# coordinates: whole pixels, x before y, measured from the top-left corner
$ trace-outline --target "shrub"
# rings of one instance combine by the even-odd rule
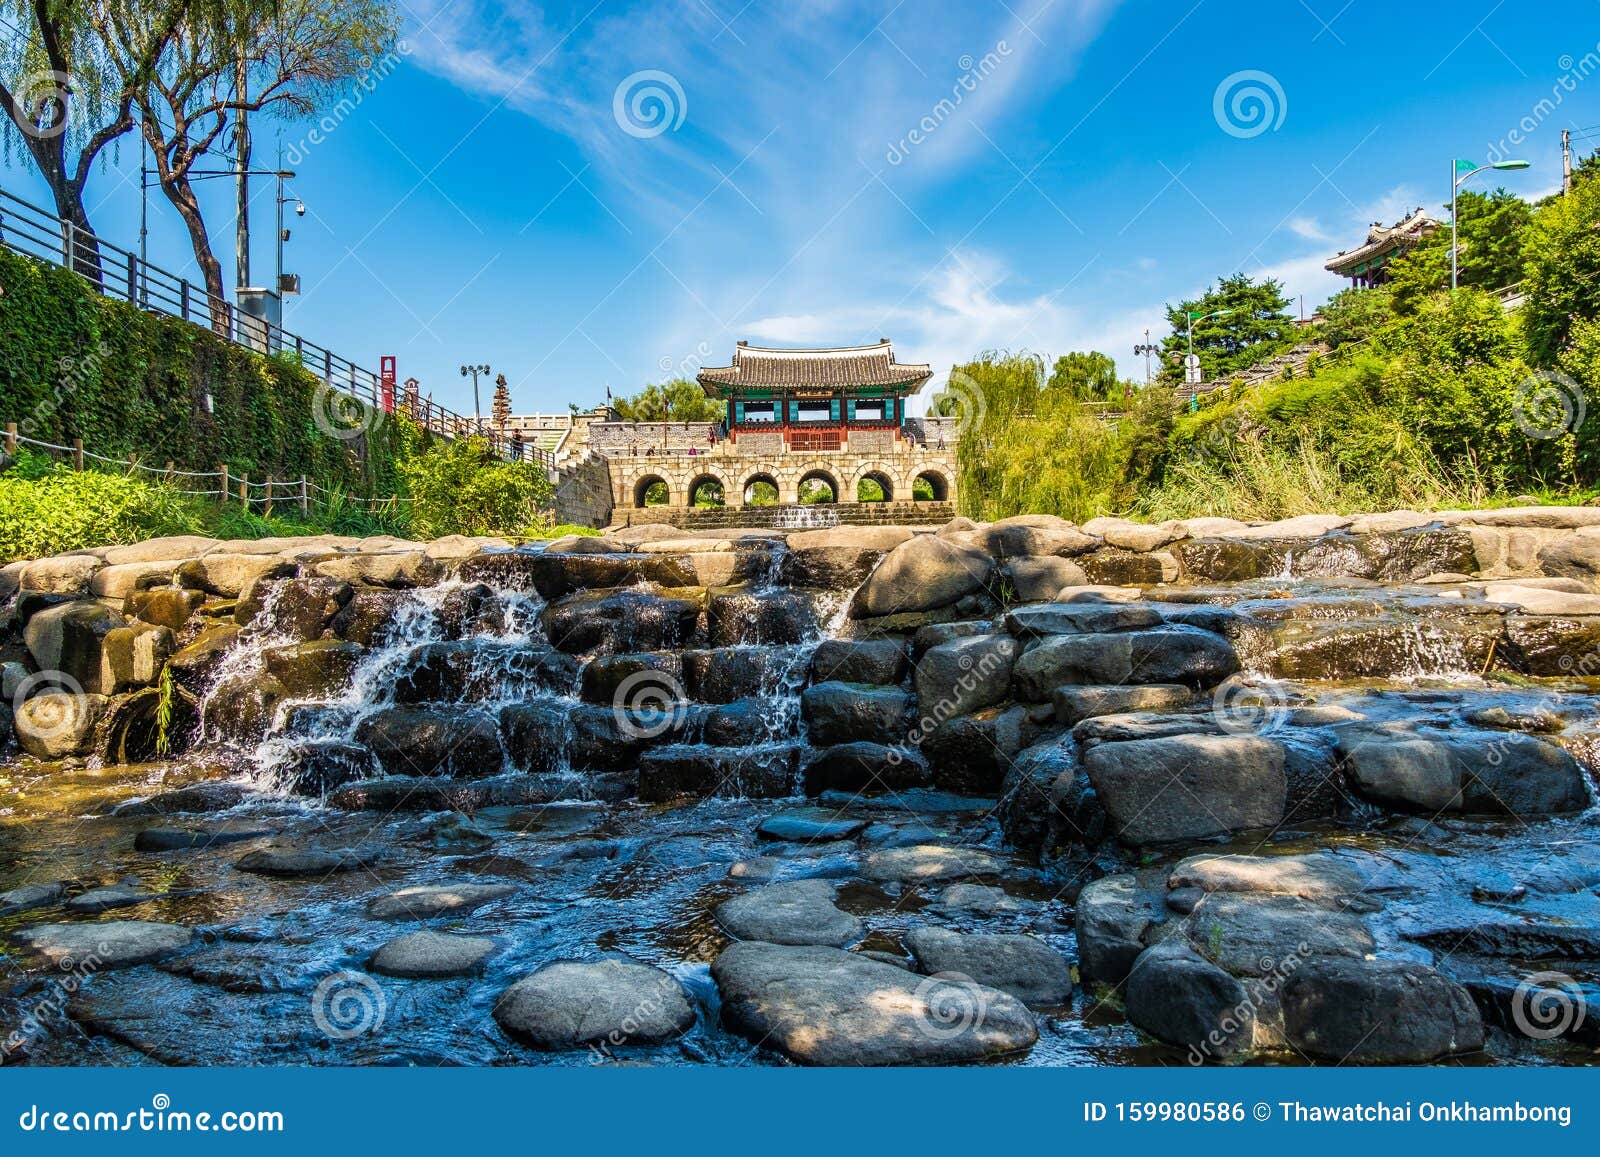
[[[8,473],[0,476],[0,559],[36,558],[96,546],[134,542],[151,537],[204,532],[205,524],[200,508],[170,487],[121,476],[56,468],[43,477],[29,478]]]
[[[400,462],[400,471],[411,502],[411,527],[414,534],[428,538],[452,534],[479,535],[517,533],[536,519],[540,507],[549,503],[553,489],[541,469],[527,462],[506,463],[495,459],[484,439],[470,438],[447,443],[436,443],[417,457]]]

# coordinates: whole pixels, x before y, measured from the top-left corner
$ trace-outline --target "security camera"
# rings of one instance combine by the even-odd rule
[[[297,201],[295,211],[298,216],[304,216],[306,210],[303,201]]]

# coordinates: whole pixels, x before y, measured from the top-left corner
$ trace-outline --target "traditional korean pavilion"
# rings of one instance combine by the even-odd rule
[[[704,368],[697,379],[709,397],[727,402],[727,423],[730,439],[736,442],[741,432],[782,432],[790,450],[837,450],[848,441],[848,431],[859,429],[900,429],[906,421],[905,399],[919,390],[931,375],[930,365],[897,363],[888,338],[872,346],[813,349],[782,349],[758,347],[739,341],[730,366]]]
[[[1384,284],[1388,280],[1387,265],[1391,261],[1405,255],[1425,237],[1440,227],[1440,223],[1429,217],[1420,208],[1411,215],[1392,226],[1386,227],[1376,223],[1371,226],[1365,243],[1355,250],[1343,251],[1325,264],[1326,270],[1350,279],[1352,287],[1369,288]]]

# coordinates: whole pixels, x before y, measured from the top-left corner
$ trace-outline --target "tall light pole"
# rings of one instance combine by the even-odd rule
[[[290,236],[283,223],[284,205],[291,200],[295,202],[297,216],[304,216],[305,210],[304,202],[295,197],[285,197],[284,184],[285,179],[291,179],[297,174],[288,170],[280,170],[275,173],[277,180],[277,234],[276,289],[281,300],[284,293],[283,246]]]
[[[1452,187],[1451,210],[1452,217],[1451,266],[1451,292],[1456,290],[1458,282],[1458,221],[1457,202],[1459,189],[1463,183],[1476,173],[1488,170],[1518,170],[1530,168],[1530,161],[1517,159],[1494,162],[1485,166],[1479,166],[1469,160],[1455,159],[1452,168]]]
[[[470,364],[460,366],[460,375],[465,377],[470,375],[473,381],[475,419],[481,427],[481,409],[479,397],[479,376],[491,373],[491,367],[487,364]]]
[[[1145,342],[1136,344],[1133,351],[1136,356],[1143,355],[1145,362],[1145,382],[1148,387],[1151,380],[1151,364],[1150,360],[1152,355],[1159,352],[1159,346],[1150,343],[1150,332],[1147,326],[1144,331]]]

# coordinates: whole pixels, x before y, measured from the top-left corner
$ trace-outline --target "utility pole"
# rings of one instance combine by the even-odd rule
[[[487,364],[470,364],[460,366],[460,374],[464,377],[471,376],[473,382],[474,402],[474,412],[477,423],[481,428],[481,410],[479,394],[479,375],[486,375],[491,372],[491,367]]]
[[[1572,184],[1572,166],[1571,153],[1570,130],[1564,128],[1561,135],[1562,144],[1563,181],[1562,186],[1564,196],[1570,195]]]
[[[249,199],[248,176],[251,150],[247,112],[242,107],[238,110],[235,137],[236,169],[236,287],[250,287]],[[247,100],[247,62],[242,53],[236,63],[236,84],[238,99],[242,106]]]

